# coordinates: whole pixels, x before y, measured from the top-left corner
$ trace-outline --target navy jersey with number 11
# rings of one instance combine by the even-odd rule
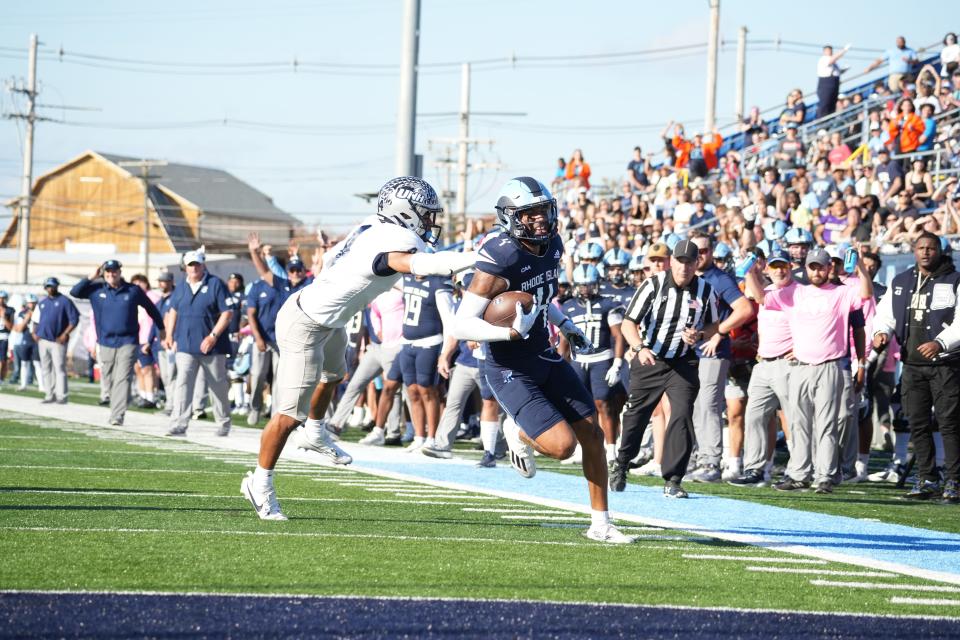
[[[539,314],[526,340],[493,342],[487,344],[489,357],[498,362],[512,362],[542,353],[551,349],[547,324],[546,308],[557,294],[559,263],[564,250],[562,241],[557,235],[552,238],[541,256],[531,253],[515,239],[504,234],[491,239],[485,243],[479,252],[475,269],[499,277],[506,281],[508,291],[523,291],[532,294],[539,310]]]

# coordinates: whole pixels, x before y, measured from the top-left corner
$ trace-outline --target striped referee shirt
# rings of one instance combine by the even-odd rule
[[[717,297],[712,287],[702,278],[695,276],[686,287],[681,288],[675,283],[671,272],[667,270],[645,280],[635,294],[628,306],[625,317],[636,324],[644,345],[658,358],[667,359],[686,356],[692,349],[682,341],[682,333],[687,327],[700,329],[718,319]]]

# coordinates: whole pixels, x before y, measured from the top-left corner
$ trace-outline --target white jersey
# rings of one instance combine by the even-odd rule
[[[379,222],[376,218],[369,219],[353,230],[346,239],[330,250],[324,260],[324,266],[318,277],[300,293],[299,304],[306,315],[319,324],[332,328],[344,327],[356,313],[366,307],[374,298],[390,289],[402,277],[398,272],[385,277],[373,273],[374,262],[378,255],[392,252],[413,253],[425,251],[424,241],[410,230],[397,225]]]

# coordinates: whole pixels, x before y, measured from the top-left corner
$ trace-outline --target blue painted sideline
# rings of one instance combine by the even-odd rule
[[[555,603],[418,599],[219,595],[64,593],[0,593],[0,638],[63,637],[175,637],[312,638],[475,638],[479,639],[552,638],[694,638],[725,640],[732,638],[782,639],[841,638],[848,640],[878,640],[888,638],[944,640],[960,638],[960,621],[952,620],[711,609]]]
[[[691,494],[690,500],[669,500],[662,497],[662,489],[629,484],[623,493],[610,493],[610,510],[628,515],[671,522],[731,535],[756,536],[783,546],[799,545],[818,551],[838,553],[871,561],[877,560],[955,576],[960,582],[960,535],[912,527],[770,506],[732,499],[695,494],[696,485],[687,486]],[[356,467],[408,475],[430,481],[447,482],[473,486],[477,489],[524,494],[538,499],[563,501],[586,506],[588,502],[585,481],[582,477],[540,470],[533,479],[523,479],[507,465],[502,464],[495,469],[481,470],[461,464],[440,464],[429,461],[391,462],[363,459],[362,453]],[[960,517],[960,508],[944,505],[944,517]]]

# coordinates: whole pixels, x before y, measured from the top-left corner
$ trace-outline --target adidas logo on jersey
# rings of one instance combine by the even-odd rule
[[[554,259],[560,259],[561,255],[559,248],[555,253],[554,255]]]

